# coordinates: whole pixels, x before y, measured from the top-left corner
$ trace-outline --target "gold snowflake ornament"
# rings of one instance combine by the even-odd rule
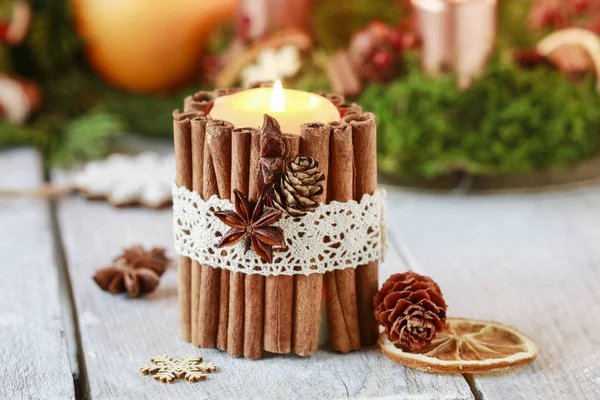
[[[140,367],[140,372],[145,375],[153,375],[154,379],[163,383],[171,383],[177,379],[185,379],[190,382],[195,382],[206,379],[207,373],[212,373],[216,371],[216,367],[214,363],[207,362],[203,362],[201,357],[185,356],[181,359],[173,359],[166,355],[151,358],[149,364],[145,364]]]

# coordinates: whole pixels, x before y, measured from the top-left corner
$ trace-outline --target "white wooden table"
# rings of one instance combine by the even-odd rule
[[[442,286],[451,315],[497,320],[519,327],[536,339],[540,347],[539,359],[529,366],[484,376],[427,374],[404,368],[389,361],[373,348],[342,356],[324,348],[310,358],[269,356],[259,361],[230,358],[218,350],[197,349],[179,339],[178,327],[177,272],[169,269],[156,292],[144,298],[131,300],[101,292],[91,278],[96,269],[107,265],[127,245],[165,246],[173,257],[170,210],[117,209],[100,202],[90,202],[74,196],[53,201],[34,197],[0,197],[0,399],[67,399],[71,398],[118,399],[250,398],[263,399],[310,398],[483,399],[600,399],[600,187],[534,194],[494,195],[447,195],[415,193],[389,187],[388,198],[391,249],[381,271],[381,281],[392,273],[410,269],[432,276]],[[202,383],[161,384],[139,373],[139,366],[153,356],[162,354],[177,357],[194,353],[216,363],[220,370]],[[43,183],[42,163],[37,153],[27,148],[0,152],[0,189],[36,188]]]

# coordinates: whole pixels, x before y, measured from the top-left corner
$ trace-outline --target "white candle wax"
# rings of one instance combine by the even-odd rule
[[[317,122],[326,123],[340,119],[339,111],[329,100],[322,96],[312,93],[282,88],[278,80],[273,88],[256,88],[217,98],[210,113],[211,118],[229,121],[237,128],[246,127],[258,128],[262,126],[264,114],[268,114],[277,119],[284,133],[300,134],[300,126],[306,123]]]

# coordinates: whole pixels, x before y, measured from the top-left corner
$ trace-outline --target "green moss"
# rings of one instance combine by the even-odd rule
[[[377,113],[379,124],[379,159],[382,170],[397,176],[435,177],[454,170],[462,170],[482,174],[496,174],[537,170],[572,163],[592,155],[599,146],[600,116],[600,99],[591,80],[575,85],[565,80],[556,72],[548,70],[521,71],[498,60],[492,62],[485,76],[469,91],[462,93],[457,90],[453,78],[448,76],[435,80],[423,76],[415,60],[409,55],[407,75],[385,86],[369,86],[359,100],[364,107]],[[82,41],[75,31],[68,1],[29,0],[34,12],[30,32],[22,46],[6,48],[0,53],[0,63],[18,75],[36,82],[43,92],[43,106],[27,124],[16,126],[0,121],[0,147],[27,143],[36,145],[56,163],[67,164],[75,160],[101,157],[111,150],[112,137],[119,131],[167,137],[172,135],[171,111],[182,106],[182,97],[199,89],[197,84],[177,92],[156,96],[129,93],[111,87],[91,70],[82,54]],[[311,91],[328,90],[329,84],[326,73],[327,58],[334,49],[347,46],[352,34],[376,18],[396,26],[406,11],[399,2],[384,0],[348,0],[342,3],[329,1],[316,2],[313,23],[315,40],[319,47],[306,61],[301,74],[285,85]],[[499,48],[533,45],[541,33],[535,36],[528,32],[526,21],[530,0],[499,2]],[[211,41],[211,50],[224,48],[232,30],[224,27]]]
[[[558,72],[543,68],[530,71],[519,70],[496,59],[490,63],[485,74],[469,91],[461,92],[456,87],[455,80],[450,76],[434,79],[424,76],[412,62],[407,75],[388,85],[368,87],[359,100],[363,107],[376,113],[378,118],[378,146],[380,169],[386,173],[400,177],[418,177],[433,178],[456,170],[490,175],[532,171],[570,164],[589,157],[597,151],[600,141],[600,98],[591,79],[579,84],[568,82]]]
[[[380,20],[393,26],[397,25],[403,15],[407,14],[407,8],[400,3],[387,0],[345,0],[343,1],[323,1],[315,2],[312,25],[312,31],[317,43],[330,51],[347,46],[352,35],[369,24],[372,20]]]

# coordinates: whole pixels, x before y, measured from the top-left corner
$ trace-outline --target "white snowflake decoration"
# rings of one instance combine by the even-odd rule
[[[267,49],[260,53],[255,63],[247,66],[242,70],[241,75],[244,87],[248,86],[253,82],[282,79],[295,75],[301,67],[299,48],[290,44],[279,49]]]
[[[171,383],[177,379],[185,379],[191,382],[195,382],[206,379],[207,373],[212,373],[216,371],[216,367],[214,363],[206,362],[202,362],[202,357],[184,356],[181,360],[172,358],[165,355],[151,358],[150,364],[145,364],[140,367],[140,372],[145,375],[153,375],[154,379],[163,383]]]
[[[171,202],[171,189],[175,176],[175,158],[173,154],[165,155],[149,152],[145,152],[135,156],[131,156],[116,154],[109,156],[106,160],[87,163],[82,170],[72,174],[71,179],[72,185],[90,198],[105,198],[114,205],[119,206],[138,204],[155,208],[163,206]]]

